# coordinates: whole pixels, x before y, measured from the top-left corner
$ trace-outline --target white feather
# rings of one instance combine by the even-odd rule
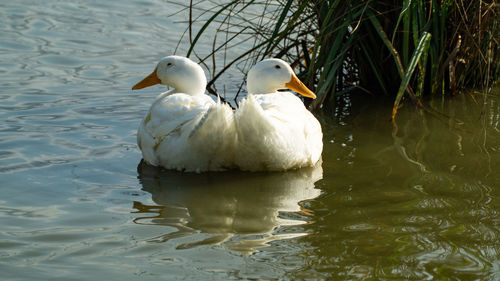
[[[149,164],[175,170],[200,172],[205,171],[224,170],[233,166],[233,154],[236,136],[234,131],[234,123],[232,110],[228,106],[217,103],[204,93],[206,82],[203,71],[198,65],[186,58],[171,56],[163,59],[158,65],[156,71],[161,83],[177,87],[172,90],[159,95],[153,103],[139,126],[137,140],[145,161]]]
[[[272,171],[293,169],[315,165],[320,159],[323,146],[321,126],[314,116],[305,108],[301,100],[291,92],[277,92],[278,89],[287,88],[296,77],[289,65],[282,60],[272,59],[260,62],[249,71],[247,87],[250,93],[247,99],[243,100],[235,112],[226,104],[214,101],[204,93],[206,79],[200,66],[186,58],[172,56],[162,59],[152,74],[139,83],[133,88],[138,89],[148,85],[147,81],[169,85],[175,88],[158,96],[139,126],[137,141],[146,163],[170,169],[189,171],[214,171],[235,168],[251,171]],[[310,95],[315,96],[300,82],[294,81],[302,85]]]

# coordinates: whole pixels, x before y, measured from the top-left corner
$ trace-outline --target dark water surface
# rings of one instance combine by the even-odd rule
[[[134,93],[129,88],[149,73],[160,58],[172,53],[185,27],[186,12],[169,17],[180,9],[178,5],[154,0],[132,1],[86,1],[72,2],[23,0],[0,2],[0,244],[0,280],[266,280],[399,279],[500,280],[500,168],[500,91],[497,87],[485,98],[482,93],[468,92],[445,101],[438,99],[428,102],[426,111],[418,111],[408,104],[399,111],[396,132],[389,120],[391,105],[372,98],[345,98],[334,113],[320,115],[325,135],[323,161],[318,167],[284,173],[245,173],[237,172],[190,174],[164,171],[140,164],[141,155],[134,141],[138,124],[154,97],[163,90],[160,86]],[[226,81],[228,91],[238,86],[243,77],[237,72]],[[188,47],[180,45],[180,55]]]

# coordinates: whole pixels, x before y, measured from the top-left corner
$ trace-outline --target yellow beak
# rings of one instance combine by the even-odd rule
[[[286,88],[287,88],[296,92],[306,97],[308,97],[314,99],[316,98],[316,95],[310,90],[298,79],[296,75],[292,74],[292,78],[291,78],[290,82],[289,82],[285,84]]]
[[[153,72],[141,81],[132,87],[132,90],[136,90],[145,88],[156,84],[160,84],[161,82],[161,81],[156,74],[157,70],[156,68]]]

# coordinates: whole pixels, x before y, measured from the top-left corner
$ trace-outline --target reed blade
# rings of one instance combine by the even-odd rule
[[[400,102],[407,88],[414,71],[417,65],[421,58],[428,50],[431,37],[431,34],[427,32],[423,32],[422,36],[421,36],[418,44],[412,56],[405,75],[402,80],[397,94],[394,103],[392,113],[392,119],[394,120],[398,110]]]

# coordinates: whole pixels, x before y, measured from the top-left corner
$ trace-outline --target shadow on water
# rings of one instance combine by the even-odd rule
[[[323,172],[320,162],[314,167],[286,172],[254,173],[234,171],[198,174],[169,171],[148,165],[142,161],[138,166],[138,176],[143,190],[151,193],[155,205],[149,205],[134,201],[134,213],[138,214],[134,221],[139,224],[147,224],[173,227],[177,230],[160,236],[151,238],[150,241],[165,242],[175,238],[184,237],[198,233],[209,234],[200,240],[177,245],[176,249],[184,249],[202,245],[214,245],[224,243],[229,249],[248,254],[255,252],[259,248],[265,247],[272,241],[308,235],[302,230],[295,230],[289,227],[307,223],[313,218],[308,206],[308,201],[318,196],[321,191],[315,187],[315,183],[322,178]]]

